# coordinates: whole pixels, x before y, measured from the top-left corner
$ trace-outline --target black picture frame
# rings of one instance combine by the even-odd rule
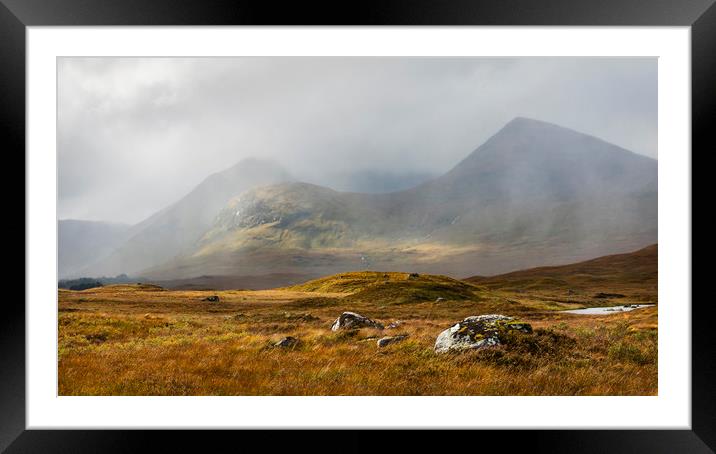
[[[27,26],[232,25],[430,25],[453,26],[476,25],[589,26],[691,26],[692,104],[692,149],[704,153],[716,151],[711,124],[716,102],[716,7],[713,0],[513,0],[491,1],[481,0],[417,1],[381,0],[349,3],[289,2],[279,5],[269,1],[173,0],[0,0],[0,131],[7,173],[18,174],[19,165],[24,168],[25,136],[25,35]],[[0,319],[0,452],[87,452],[132,451],[143,448],[169,450],[171,445],[189,449],[188,437],[203,438],[203,451],[218,450],[221,445],[234,452],[258,443],[272,450],[293,449],[304,442],[314,449],[346,450],[376,449],[369,440],[372,435],[361,432],[334,431],[319,436],[314,432],[243,432],[239,435],[228,431],[216,432],[89,430],[25,430],[25,310],[17,297],[5,298]],[[710,300],[692,301],[692,430],[588,430],[510,431],[508,446],[523,450],[553,452],[713,452],[716,448],[716,355],[714,351],[714,331],[709,313]],[[424,446],[435,434],[424,431],[390,434],[398,450],[405,450],[410,445]],[[470,449],[482,449],[480,441],[494,431],[484,431],[476,438],[477,444],[470,446],[472,436],[440,434],[445,440],[441,449],[449,449],[451,443],[468,443]],[[5,183],[7,194],[15,194],[18,182]],[[9,172],[9,157],[18,159]],[[24,202],[15,212],[25,212]],[[495,434],[504,442],[506,434]]]

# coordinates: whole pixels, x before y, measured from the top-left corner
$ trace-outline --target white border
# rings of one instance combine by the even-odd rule
[[[164,27],[79,28],[29,27],[27,31],[27,230],[27,428],[78,428],[151,427],[155,428],[306,427],[353,427],[612,428],[690,428],[690,324],[691,308],[690,279],[691,218],[690,207],[690,28],[548,28],[526,27],[312,28]],[[56,392],[56,264],[56,155],[55,142],[56,56],[84,56],[482,56],[659,56],[659,301],[659,395],[655,397],[57,397]]]

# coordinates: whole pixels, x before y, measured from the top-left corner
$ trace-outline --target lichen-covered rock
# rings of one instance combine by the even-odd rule
[[[407,333],[402,335],[383,337],[377,341],[377,345],[380,349],[381,348],[394,343],[400,342],[406,339],[408,337]]]
[[[501,341],[500,336],[511,330],[516,330],[528,333],[533,332],[530,324],[514,321],[514,318],[498,314],[490,314],[488,315],[472,316],[468,317],[442,332],[437,337],[434,349],[436,353],[442,353],[450,351],[458,351],[472,349],[477,349],[499,345]]]
[[[288,348],[297,346],[300,342],[297,338],[290,336],[288,336],[283,338],[274,344],[275,347],[281,347]]]
[[[384,329],[383,325],[359,314],[352,312],[344,312],[336,319],[332,325],[331,330],[336,331],[343,329],[374,328],[382,330]]]

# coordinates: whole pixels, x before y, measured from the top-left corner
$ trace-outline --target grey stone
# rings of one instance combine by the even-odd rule
[[[359,314],[352,312],[344,312],[333,322],[331,329],[333,331],[337,331],[341,329],[375,328],[380,330],[384,329],[383,325]]]
[[[400,342],[406,339],[409,336],[406,334],[402,335],[384,337],[382,338],[377,341],[377,346],[380,348],[384,347],[391,344]]]

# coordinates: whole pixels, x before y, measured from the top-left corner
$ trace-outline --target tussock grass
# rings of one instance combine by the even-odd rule
[[[395,288],[381,291],[384,281],[361,287],[379,292],[376,298],[359,298],[362,289],[339,293],[334,285],[304,292],[292,288],[268,291],[159,291],[139,286],[108,287],[77,292],[60,291],[58,327],[59,393],[63,395],[653,395],[657,393],[657,307],[602,316],[569,315],[542,308],[543,302],[529,293],[510,295],[469,286],[470,298],[449,296],[459,285],[436,291],[446,300],[408,298],[400,304],[390,303],[392,290],[403,296],[401,285],[407,282],[412,287],[448,285],[442,280],[401,279],[404,273],[395,273]],[[516,316],[532,324],[535,334],[512,333],[498,348],[457,354],[435,355],[433,347],[437,334],[467,316],[496,312]],[[339,314],[350,309],[387,325],[394,320],[403,321],[396,329],[331,332],[330,326]],[[378,337],[407,333],[407,340],[378,349],[375,343]],[[291,348],[272,347],[283,336],[297,337],[301,344]],[[212,293],[221,297],[218,303],[200,301]],[[330,292],[312,291],[326,287]]]

